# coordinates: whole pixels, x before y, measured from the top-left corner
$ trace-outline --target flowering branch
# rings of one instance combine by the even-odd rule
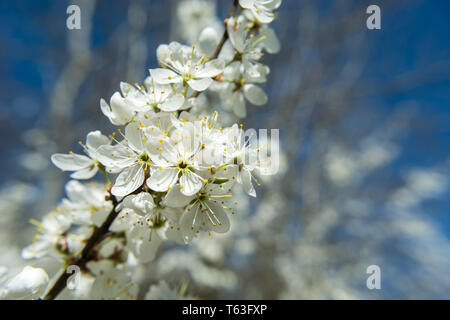
[[[232,188],[239,183],[248,195],[256,197],[253,181],[257,181],[253,173],[271,174],[272,167],[267,145],[256,143],[236,124],[226,128],[219,124],[217,111],[212,114],[193,114],[192,109],[200,92],[207,90],[219,90],[224,105],[231,103],[237,116],[245,117],[244,97],[253,104],[260,105],[267,101],[266,94],[253,83],[263,82],[270,69],[259,61],[263,58],[263,50],[274,53],[279,49],[279,43],[272,29],[265,25],[275,19],[272,11],[280,6],[281,0],[235,0],[225,22],[225,30],[219,42],[216,33],[204,28],[209,35],[208,41],[199,40],[199,47],[189,47],[176,42],[158,46],[157,53],[160,68],[150,69],[150,75],[142,86],[120,83],[121,93],[115,92],[108,103],[101,98],[100,109],[113,125],[122,126],[107,137],[99,131],[89,132],[85,144],[80,141],[86,155],[72,153],[52,155],[51,160],[61,170],[74,171],[71,177],[75,179],[90,179],[99,171],[104,174],[108,187],[107,191],[96,185],[85,185],[73,179],[66,186],[67,198],[38,225],[39,235],[21,254],[26,258],[38,258],[46,255],[61,256],[65,269],[42,299],[55,299],[68,284],[70,277],[69,268],[76,266],[89,281],[94,280],[89,293],[91,297],[132,299],[136,297],[137,285],[130,280],[130,265],[151,261],[162,242],[169,240],[181,244],[189,243],[201,233],[226,233],[230,228],[229,214],[235,214],[238,202],[233,199]],[[239,2],[246,15],[234,16]],[[117,175],[114,183],[110,183],[109,173]],[[230,57],[223,49],[229,43]],[[206,52],[213,53],[210,59]]]
[[[230,17],[234,16],[238,5],[239,0],[233,0],[233,3],[231,8],[227,17],[224,21],[225,29],[221,38],[211,58],[214,59],[218,58],[219,55],[223,47],[223,46],[228,38],[227,24]],[[192,96],[193,97],[198,97],[198,95],[202,92],[198,91],[195,91]]]
[[[113,204],[113,208],[104,222],[99,228],[96,228],[87,242],[86,245],[82,251],[79,258],[72,262],[71,261],[71,265],[77,266],[81,269],[85,269],[86,264],[89,260],[93,248],[102,240],[104,235],[108,232],[111,225],[118,214],[118,212],[116,212],[116,208],[119,203],[114,195],[110,195],[110,199]],[[60,292],[67,286],[67,282],[71,274],[72,273],[67,272],[67,267],[43,298],[45,300],[51,300],[55,299]]]

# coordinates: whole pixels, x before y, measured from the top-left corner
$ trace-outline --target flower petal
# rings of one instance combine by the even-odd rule
[[[181,193],[180,185],[179,184],[175,184],[167,193],[163,201],[163,205],[172,208],[177,208],[184,207],[191,201],[196,197],[192,196],[185,196],[185,195]]]
[[[71,175],[70,177],[74,179],[78,179],[83,180],[90,179],[93,177],[94,177],[98,170],[98,168],[95,164],[94,166],[82,169],[77,171],[72,174]]]
[[[5,299],[28,299],[39,298],[40,294],[42,294],[46,287],[49,281],[49,277],[43,268],[37,268],[26,266],[21,272],[7,282],[5,287],[1,293],[0,298]]]
[[[203,214],[200,210],[200,206],[198,202],[197,202],[192,205],[187,207],[183,213],[180,220],[180,227],[184,237],[185,242],[189,242],[194,237],[196,232],[199,228],[200,222],[200,214]]]
[[[111,190],[111,193],[116,196],[125,196],[131,193],[137,189],[143,184],[145,176],[144,177],[144,172],[143,168],[139,165],[134,165],[128,168],[127,168],[120,173],[116,180],[114,185]]]
[[[280,50],[280,43],[273,29],[266,27],[268,28],[263,28],[261,31],[260,36],[265,36],[265,39],[260,42],[261,46],[265,48],[265,49],[268,53],[273,54],[278,53]]]
[[[211,225],[211,230],[218,233],[224,233],[230,230],[230,222],[228,217],[223,207],[222,206],[218,201],[214,200],[210,200],[206,202],[206,203],[210,210],[211,209],[213,213],[214,211],[214,215],[208,212],[207,214],[210,214],[211,220],[207,219],[210,221],[212,220],[214,222],[212,226]]]
[[[107,137],[100,132],[102,131],[97,130],[95,131],[89,132],[86,139],[86,145],[88,149],[95,150],[99,148],[99,147],[103,145],[107,145],[111,144],[111,140]]]
[[[264,104],[267,103],[267,96],[263,90],[259,87],[255,85],[251,84],[246,84],[244,87],[244,92],[245,96],[252,104],[257,105],[259,106]]]
[[[169,187],[171,187],[176,183],[178,176],[178,169],[169,167],[170,168],[164,168],[160,170],[159,169],[155,170],[147,180],[147,186],[151,189],[158,192],[163,192],[167,191]]]
[[[136,256],[141,263],[145,263],[153,260],[155,256],[158,249],[162,242],[162,240],[159,236],[156,231],[148,228],[144,234],[142,235],[142,239],[136,240],[136,244],[135,251]],[[150,232],[152,233],[150,237]]]
[[[214,77],[218,75],[223,72],[225,64],[223,60],[219,59],[215,59],[205,63],[205,64],[203,68],[193,75],[197,78],[201,78]]]
[[[256,197],[256,192],[254,188],[253,184],[251,180],[252,177],[250,172],[244,168],[240,173],[240,179],[244,189],[250,196]]]
[[[176,83],[182,81],[182,78],[174,72],[170,70],[161,68],[157,68],[157,69],[149,69],[152,79],[153,77],[154,81],[160,84],[165,84]]]
[[[51,156],[51,160],[55,166],[62,170],[75,171],[89,167],[92,164],[93,160],[86,156],[77,154],[60,154],[58,153]]]
[[[168,112],[172,112],[177,110],[181,108],[185,100],[183,95],[179,94],[176,94],[166,99],[162,104],[158,105],[159,108],[163,111]]]
[[[203,91],[207,89],[211,84],[213,81],[213,79],[211,78],[201,78],[203,79],[194,80],[190,80],[187,82],[189,86],[193,89],[197,91]]]
[[[189,170],[186,171],[188,172],[183,172],[183,173],[180,179],[180,182],[181,193],[185,195],[186,196],[191,196],[197,193],[202,187],[204,183],[203,184],[203,179],[198,175],[194,173]],[[182,189],[181,187],[182,185],[183,187]]]
[[[217,33],[215,29],[211,27],[205,27],[201,32],[199,36],[199,44],[201,51],[210,56],[214,53],[216,47],[219,41],[219,38]]]
[[[127,142],[130,147],[139,154],[143,152],[144,148],[143,139],[143,132],[139,124],[135,122],[131,122],[133,123],[128,124],[125,129],[125,137],[128,141]]]
[[[133,110],[128,106],[124,98],[120,94],[119,92],[115,92],[112,96],[110,100],[110,107],[103,98],[100,102],[101,109],[105,116],[109,118],[112,124],[117,125],[123,125],[130,121],[134,114]]]
[[[231,104],[233,108],[233,110],[237,117],[242,118],[244,118],[246,115],[246,107],[243,95],[240,91],[238,91],[234,93],[231,99]]]

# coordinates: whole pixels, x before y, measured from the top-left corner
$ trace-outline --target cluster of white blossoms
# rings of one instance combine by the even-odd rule
[[[273,10],[279,7],[281,1],[256,0],[246,1],[240,0],[241,8],[234,8],[236,13],[225,20],[226,27],[221,40],[211,28],[203,29],[198,45],[188,46],[175,42],[157,47],[158,68],[152,69],[142,85],[120,82],[120,92],[115,92],[108,102],[101,98],[100,106],[103,113],[118,130],[106,136],[99,131],[88,132],[85,143],[79,142],[85,154],[72,153],[51,155],[52,163],[63,171],[73,171],[71,180],[66,186],[67,198],[41,222],[35,221],[39,232],[32,244],[23,250],[22,256],[28,259],[48,256],[56,258],[66,266],[82,261],[82,271],[89,280],[89,297],[116,298],[134,298],[136,289],[131,279],[133,265],[153,260],[161,244],[168,240],[182,245],[188,243],[201,233],[226,233],[230,228],[230,218],[236,211],[237,202],[233,196],[233,185],[240,184],[249,195],[255,197],[256,174],[274,174],[266,141],[257,139],[254,130],[244,131],[242,124],[222,127],[217,112],[201,116],[193,112],[198,95],[209,89],[219,92],[224,104],[229,106],[240,118],[246,115],[244,98],[257,106],[267,102],[266,94],[255,83],[264,82],[270,70],[261,62],[264,52],[275,53],[280,49],[274,31],[267,26],[274,18]],[[94,183],[87,184],[76,181],[93,178],[99,171],[106,178],[106,185]],[[103,290],[105,295],[97,294]]]

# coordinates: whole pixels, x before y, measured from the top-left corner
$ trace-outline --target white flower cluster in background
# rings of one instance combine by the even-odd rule
[[[160,245],[167,241],[179,244],[187,244],[201,234],[225,233],[230,230],[230,217],[235,214],[238,202],[233,194],[235,185],[239,184],[248,195],[256,197],[255,185],[260,186],[254,175],[274,174],[266,140],[259,141],[253,132],[244,131],[242,123],[224,127],[217,112],[212,112],[208,115],[195,113],[203,92],[211,90],[218,92],[223,104],[240,117],[246,116],[245,99],[258,106],[267,103],[267,96],[257,84],[265,82],[270,69],[262,63],[264,52],[275,53],[279,50],[279,44],[273,30],[266,25],[274,19],[274,11],[282,1],[240,1],[241,7],[234,10],[234,14],[225,20],[225,29],[222,39],[210,25],[201,31],[198,43],[188,46],[176,42],[160,45],[157,50],[159,68],[151,69],[143,84],[120,83],[120,92],[115,92],[108,101],[101,99],[100,106],[103,113],[117,129],[107,136],[98,131],[89,132],[85,142],[78,142],[85,153],[54,154],[51,158],[54,165],[63,171],[73,172],[65,190],[67,196],[58,207],[41,221],[32,221],[37,227],[38,233],[32,243],[21,251],[24,259],[56,258],[64,267],[83,259],[82,276],[72,296],[97,299],[134,299],[137,295],[137,287],[133,280],[133,271],[141,264],[153,260]],[[78,182],[95,177],[98,172],[104,175],[107,185]],[[159,296],[169,288],[163,283],[149,291],[148,297]],[[61,297],[71,296],[65,288]],[[85,249],[88,245],[90,251],[86,257]]]

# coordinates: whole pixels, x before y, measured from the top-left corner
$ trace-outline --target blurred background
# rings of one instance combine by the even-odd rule
[[[203,299],[408,299],[448,299],[450,290],[450,201],[449,182],[450,156],[450,1],[441,0],[379,1],[341,0],[284,0],[272,25],[282,44],[279,54],[265,56],[264,61],[271,69],[269,80],[264,86],[270,101],[262,107],[247,105],[248,117],[242,121],[247,128],[280,128],[282,165],[277,175],[262,177],[257,199],[242,197],[239,213],[232,218],[232,229],[228,234],[198,239],[188,246],[169,245],[160,249],[156,259],[137,272],[144,297],[147,287],[163,279],[174,289],[187,284],[187,294]],[[48,157],[55,152],[80,152],[77,141],[84,140],[87,132],[98,129],[110,134],[112,127],[99,108],[100,97],[108,100],[121,81],[141,83],[156,63],[155,51],[158,45],[174,40],[192,44],[204,26],[210,25],[220,31],[232,0],[177,0],[93,1],[19,0],[0,3],[0,133],[1,137],[0,170],[0,265],[19,271],[25,263],[20,256],[20,250],[32,240],[35,230],[29,219],[38,219],[54,208],[64,195],[64,186],[70,177],[51,165]],[[371,3],[381,7],[381,30],[368,30],[366,9]],[[68,30],[66,9],[72,3],[81,7],[81,30]],[[381,291],[366,288],[367,269],[372,264],[381,268]],[[211,108],[226,113],[213,97],[206,97]],[[230,113],[225,119],[236,121]]]

